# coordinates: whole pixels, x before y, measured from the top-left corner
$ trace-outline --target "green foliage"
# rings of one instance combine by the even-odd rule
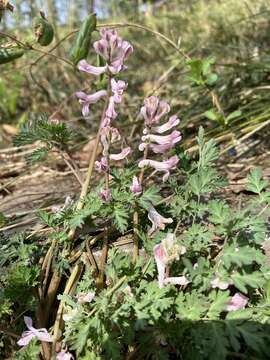
[[[38,141],[46,145],[38,148],[34,150],[31,154],[27,156],[27,159],[30,164],[43,160],[52,149],[60,149],[62,150],[67,149],[67,145],[71,138],[71,133],[64,123],[58,123],[50,120],[46,114],[41,114],[36,120],[23,124],[21,128],[19,133],[15,136],[14,141],[14,145],[19,146],[29,144],[33,144]]]
[[[198,86],[200,85],[209,86],[213,86],[216,82],[218,78],[217,74],[211,72],[211,65],[213,65],[215,61],[215,59],[211,58],[207,58],[209,59],[193,59],[188,61],[187,63],[190,67],[190,73],[187,78],[191,83]]]

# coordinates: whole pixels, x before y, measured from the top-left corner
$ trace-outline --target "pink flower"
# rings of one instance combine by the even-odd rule
[[[110,156],[109,156],[111,160],[117,161],[125,159],[131,152],[131,148],[129,147],[124,148],[119,154],[110,154]]]
[[[107,157],[102,157],[100,161],[95,161],[95,169],[99,172],[105,172],[107,171],[109,167],[108,162],[106,158]]]
[[[151,142],[155,142],[159,145],[154,144],[150,144],[150,148],[156,153],[164,153],[173,148],[175,144],[181,140],[181,135],[179,131],[175,130],[170,134],[168,135],[157,135],[149,134],[142,136],[142,140],[145,141]],[[145,147],[146,143],[142,143],[139,147],[140,150]]]
[[[101,40],[95,42],[93,46],[94,46],[95,51],[105,59],[107,63],[106,66],[109,71],[113,74],[119,73],[121,71],[125,69],[124,62],[133,50],[133,48],[128,41],[124,41],[120,38],[115,30],[107,29],[100,30]]]
[[[94,300],[95,294],[94,292],[89,292],[87,293],[80,293],[78,297],[78,303],[82,304],[84,303],[88,303],[92,302],[93,298]]]
[[[135,194],[136,195],[137,195],[141,194],[142,190],[142,187],[140,183],[138,178],[135,176],[134,175],[132,184],[130,188],[131,192]]]
[[[151,221],[152,225],[151,229],[148,231],[148,235],[150,235],[154,233],[155,231],[160,229],[163,230],[165,229],[165,224],[169,224],[173,222],[173,219],[171,218],[166,218],[160,215],[152,205],[151,205],[148,212],[148,219]]]
[[[141,113],[144,118],[146,126],[150,126],[155,123],[158,123],[162,117],[170,111],[170,106],[164,101],[160,101],[157,97],[153,96],[149,97],[144,100],[144,105],[141,109]]]
[[[168,178],[170,174],[170,170],[171,170],[175,169],[177,164],[179,161],[178,157],[175,155],[166,160],[162,161],[163,162],[148,159],[142,160],[139,162],[138,166],[141,168],[145,166],[149,166],[154,168],[157,171],[161,171],[165,173],[163,177],[163,182],[165,182]]]
[[[117,81],[116,80],[112,78],[111,81],[111,88],[114,95],[113,96],[114,102],[116,103],[120,103],[122,99],[122,96],[124,91],[127,87],[127,83],[121,80]]]
[[[160,126],[154,127],[152,127],[152,131],[153,131],[160,134],[172,129],[173,127],[177,126],[180,122],[180,121],[175,114],[169,118],[168,122],[167,122]]]
[[[182,246],[174,245],[174,234],[167,234],[166,238],[162,240],[162,242],[153,248],[155,260],[157,265],[158,273],[158,282],[160,288],[167,284],[185,285],[189,283],[185,276],[177,277],[166,277],[166,269],[170,263],[174,261],[179,259],[179,255],[186,253],[186,248]]]
[[[244,309],[247,304],[249,299],[247,297],[240,293],[236,293],[231,299],[227,306],[226,310],[229,311],[235,311],[239,310]]]
[[[173,132],[167,135],[156,135],[150,134],[142,136],[142,141],[146,141],[155,142],[158,144],[163,145],[168,143],[172,143],[173,145],[179,141],[181,140],[181,135],[179,131],[175,130]]]
[[[117,116],[117,114],[114,107],[114,97],[110,97],[108,107],[106,111],[106,117],[112,120],[116,118]]]
[[[57,353],[56,358],[58,360],[74,360],[74,359],[73,355],[66,350],[61,350],[61,352]]]
[[[211,287],[214,288],[219,288],[221,290],[225,290],[229,287],[230,283],[229,282],[223,281],[217,276],[209,283],[211,283]]]
[[[107,96],[107,91],[103,90],[102,90],[90,95],[88,95],[82,91],[76,92],[76,95],[79,100],[79,102],[83,105],[82,112],[83,116],[87,116],[89,113],[89,105],[95,103],[101,99],[103,97]]]
[[[21,346],[27,346],[32,339],[32,338],[37,337],[40,341],[47,342],[51,342],[53,341],[47,330],[45,328],[37,329],[33,327],[33,322],[31,318],[26,316],[24,316],[24,321],[26,325],[29,330],[22,333],[22,337],[20,339],[17,343]]]
[[[78,64],[78,66],[77,66],[80,71],[86,72],[88,73],[96,76],[101,75],[101,74],[106,72],[107,68],[107,66],[98,67],[88,64],[86,60],[81,60]]]
[[[101,191],[100,194],[101,197],[104,202],[106,203],[110,202],[112,198],[111,194],[111,190],[109,189],[105,190],[107,189],[105,189]]]
[[[119,131],[115,128],[110,126],[106,126],[102,128],[100,134],[100,140],[102,144],[103,148],[103,154],[104,156],[108,155],[109,148],[109,144],[120,140],[121,138]]]

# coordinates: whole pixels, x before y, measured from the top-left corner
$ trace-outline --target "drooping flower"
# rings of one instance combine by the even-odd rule
[[[188,284],[189,282],[185,276],[175,277],[166,277],[166,269],[169,265],[169,264],[175,260],[178,260],[180,255],[184,254],[186,251],[185,247],[174,244],[174,234],[167,234],[166,238],[162,240],[160,244],[154,246],[153,250],[156,263],[158,271],[158,282],[160,288],[167,284],[184,285]]]
[[[97,102],[102,98],[108,95],[106,90],[100,90],[93,94],[89,95],[88,95],[82,91],[76,92],[76,95],[79,100],[79,102],[83,105],[82,110],[82,112],[83,116],[87,116],[89,113],[89,108],[90,104],[93,104]]]
[[[177,164],[179,161],[178,157],[175,155],[166,160],[162,161],[163,162],[148,159],[142,160],[139,162],[138,166],[141,168],[147,166],[153,167],[156,171],[160,171],[165,173],[163,177],[163,182],[165,182],[168,178],[170,174],[170,170],[171,170],[175,169]]]
[[[78,303],[81,304],[88,303],[92,302],[93,298],[94,300],[95,294],[94,292],[89,292],[87,293],[80,293],[78,296]]]
[[[151,229],[148,231],[148,235],[152,235],[156,230],[164,230],[165,226],[165,224],[169,224],[173,222],[173,219],[171,218],[166,218],[159,214],[155,208],[151,205],[149,208],[148,213],[148,219],[151,221],[152,225]]]
[[[57,353],[56,358],[58,360],[74,360],[74,358],[72,354],[67,351],[67,349],[65,349],[61,350],[61,351]]]
[[[28,345],[31,340],[36,337],[41,341],[44,342],[51,342],[53,341],[49,333],[48,332],[46,328],[37,329],[33,327],[33,322],[31,318],[30,317],[24,316],[24,321],[26,325],[29,330],[23,332],[21,337],[19,341],[17,342],[19,346],[24,346]]]
[[[136,195],[137,195],[141,194],[142,190],[142,185],[140,183],[138,178],[136,177],[138,176],[134,176],[133,178],[132,185],[130,187],[131,192],[135,194]]]
[[[120,153],[116,154],[110,154],[109,156],[110,160],[118,161],[121,160],[125,159],[131,152],[131,148],[129,147],[127,147],[123,149]]]
[[[120,103],[122,100],[122,96],[125,89],[126,91],[127,85],[128,84],[121,80],[117,81],[113,78],[111,80],[111,88],[114,95],[113,94],[113,99],[115,103]]]
[[[170,107],[169,104],[164,101],[160,101],[156,96],[152,96],[147,98],[144,100],[144,105],[141,109],[141,113],[144,119],[147,126],[151,126],[156,123],[159,123],[160,119],[170,111]]]
[[[226,308],[227,311],[235,311],[239,310],[244,309],[247,304],[249,299],[247,297],[240,293],[236,293],[231,299],[228,304]]]

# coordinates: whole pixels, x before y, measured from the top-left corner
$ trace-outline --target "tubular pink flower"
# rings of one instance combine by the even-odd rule
[[[80,71],[84,72],[97,76],[102,74],[106,72],[107,70],[107,66],[98,67],[90,65],[86,60],[81,60],[78,64],[78,66],[77,66]]]
[[[131,152],[131,148],[129,147],[127,147],[123,149],[120,153],[116,154],[110,154],[110,160],[118,161],[121,160],[125,159]]]
[[[137,176],[134,176],[133,178],[132,185],[130,187],[131,192],[135,194],[136,195],[137,195],[141,194],[142,190],[142,187]]]
[[[107,190],[105,189],[101,191],[100,194],[101,197],[103,201],[107,203],[111,201],[112,197],[111,196],[111,190],[109,189]]]
[[[61,350],[58,354],[57,352],[56,359],[59,360],[74,360],[74,359],[73,355],[66,350]]]
[[[173,219],[171,218],[166,218],[159,214],[155,208],[151,205],[148,211],[148,219],[151,221],[152,225],[151,229],[148,231],[148,235],[152,235],[155,231],[160,229],[163,230],[164,230],[165,226],[165,224],[169,224],[173,222]]]
[[[116,80],[112,78],[111,81],[111,88],[114,95],[113,96],[114,102],[116,103],[120,103],[122,99],[122,96],[124,91],[127,87],[127,83],[121,80],[117,81]]]
[[[156,132],[157,133],[161,134],[167,131],[172,129],[173,127],[177,126],[180,122],[179,118],[175,115],[172,115],[167,122],[162,125],[156,127],[152,127],[152,131]]]
[[[247,297],[240,293],[236,293],[231,299],[226,308],[227,311],[235,311],[239,310],[244,309],[247,304],[249,299]]]
[[[158,271],[158,282],[160,288],[167,284],[184,285],[188,284],[189,282],[185,276],[177,277],[166,277],[166,267],[172,262],[179,259],[179,255],[183,255],[186,251],[185,247],[174,244],[174,234],[167,234],[166,238],[161,241],[158,245],[154,246],[153,250],[156,263]]]
[[[146,126],[150,126],[154,124],[154,123],[158,123],[162,117],[170,111],[170,106],[164,101],[160,101],[157,97],[153,96],[149,97],[144,100],[144,105],[141,109],[141,113],[144,118]]]
[[[156,171],[160,171],[165,172],[164,176],[163,177],[163,182],[165,182],[168,178],[170,174],[170,170],[171,170],[175,169],[177,164],[179,161],[178,157],[175,155],[168,159],[163,161],[162,162],[148,159],[142,160],[139,162],[138,166],[141,168],[145,166],[149,166],[154,168]]]
[[[102,157],[100,161],[95,161],[95,169],[99,172],[106,172],[109,168],[108,162],[106,158],[107,157]]]
[[[33,322],[31,318],[26,316],[24,316],[24,321],[26,325],[29,330],[22,333],[22,337],[20,339],[17,343],[21,346],[27,346],[32,339],[32,338],[37,337],[40,341],[47,342],[51,342],[53,341],[46,328],[37,329],[33,327]]]
[[[158,144],[150,144],[150,148],[156,153],[164,153],[168,151],[173,148],[176,143],[180,141],[182,137],[181,136],[180,132],[176,130],[174,130],[171,134],[167,135],[156,135],[150,134],[142,136],[142,140],[145,141],[155,142]],[[143,143],[139,145],[139,149],[142,151],[141,149],[145,148],[146,145],[147,144]]]
[[[110,97],[108,107],[106,111],[106,117],[107,117],[113,120],[114,119],[117,117],[117,114],[114,107],[114,97],[112,97],[114,96]]]
[[[181,140],[181,135],[179,131],[175,130],[173,132],[167,135],[159,135],[149,134],[142,136],[142,141],[146,141],[155,142],[158,144],[163,145],[165,145],[169,143],[172,143],[173,145]]]
[[[93,94],[89,95],[81,91],[77,92],[76,93],[77,99],[78,97],[80,103],[83,105],[82,112],[83,116],[87,116],[89,113],[89,105],[97,102],[103,97],[107,96],[107,91],[103,90],[100,90]]]

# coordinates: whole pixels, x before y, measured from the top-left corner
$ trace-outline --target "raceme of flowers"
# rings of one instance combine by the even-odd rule
[[[124,80],[116,80],[113,76],[124,70],[126,67],[124,63],[128,56],[132,53],[133,49],[130,43],[121,39],[115,30],[103,29],[100,32],[101,39],[95,42],[93,46],[96,52],[104,58],[106,65],[102,67],[93,66],[87,63],[86,60],[81,60],[78,65],[79,70],[96,76],[106,72],[109,78],[110,94],[105,90],[100,90],[93,94],[88,95],[80,90],[76,95],[82,105],[82,115],[86,117],[89,113],[89,106],[103,98],[108,98],[107,108],[103,117],[100,129],[100,140],[103,148],[101,160],[95,162],[95,167],[99,172],[103,172],[108,175],[110,171],[110,161],[117,161],[124,160],[131,152],[131,147],[124,147],[119,153],[110,153],[110,146],[121,139],[121,135],[116,128],[111,125],[118,115],[115,108],[115,104],[120,104],[122,100],[122,96],[128,85]],[[108,202],[111,200],[111,192],[109,188],[104,188],[100,194],[103,201]]]
[[[179,160],[176,155],[168,158],[167,154],[181,139],[181,133],[177,130],[171,130],[178,125],[180,121],[176,115],[171,116],[167,122],[160,124],[161,119],[170,112],[170,105],[164,101],[159,100],[156,96],[152,96],[144,100],[144,105],[141,109],[141,113],[144,119],[145,127],[143,131],[142,141],[139,147],[140,151],[150,150],[154,153],[163,155],[163,161],[158,161],[150,159],[144,159],[139,162],[139,167],[142,168],[147,166],[152,167],[156,171],[164,173],[163,178],[164,183],[169,177],[171,170],[175,169]]]

